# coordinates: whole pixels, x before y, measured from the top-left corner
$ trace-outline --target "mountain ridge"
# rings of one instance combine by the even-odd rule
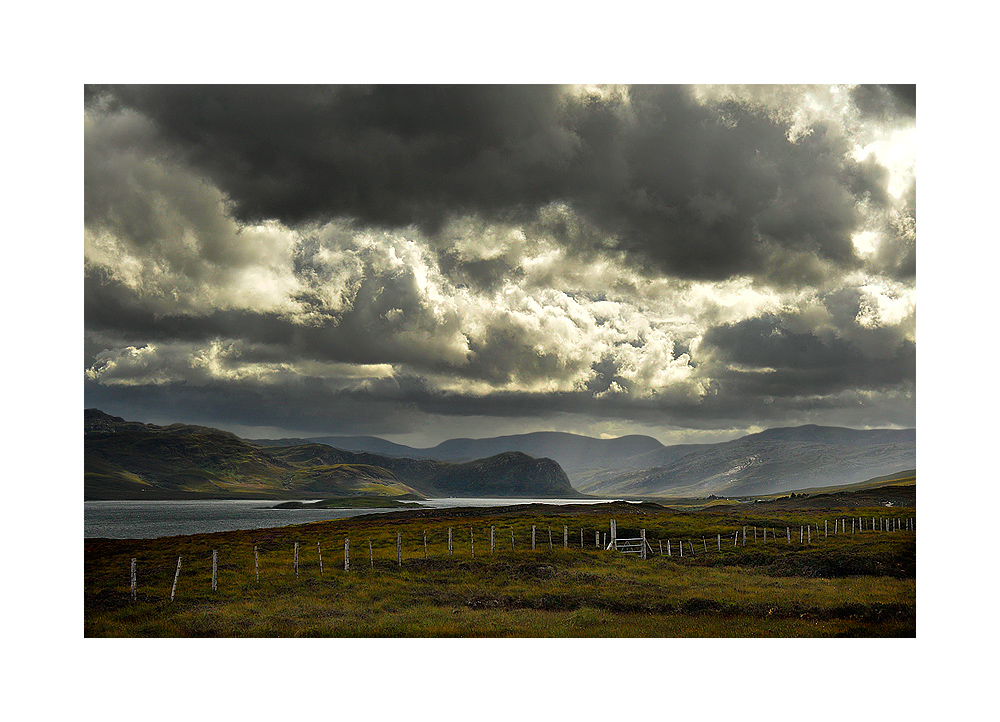
[[[228,490],[286,493],[299,492],[490,496],[572,496],[583,494],[613,497],[707,496],[711,494],[733,496],[763,495],[812,487],[844,485],[916,467],[916,429],[860,429],[813,425],[773,428],[720,443],[664,445],[651,437],[637,435],[604,439],[560,432],[542,432],[475,439],[450,439],[428,449],[416,449],[374,437],[321,437],[310,439],[243,439],[229,432],[184,424],[161,426],[126,421],[95,410],[85,410],[85,432],[93,435],[95,444],[88,444],[87,473],[111,494],[149,484],[151,469],[142,465],[154,450],[174,461],[169,474],[153,475],[160,489],[197,492]],[[123,456],[107,450],[94,456],[116,433],[118,447],[130,440],[139,456],[128,465]],[[342,449],[322,442],[348,440],[356,449]],[[178,459],[185,442],[195,447],[185,452],[185,467]],[[385,454],[359,448],[367,446],[406,455]],[[215,454],[196,447],[209,444]]]
[[[348,439],[359,447],[380,442],[408,451],[411,458],[456,460],[510,449],[554,459],[566,473],[575,489],[592,495],[659,495],[665,493],[725,493],[756,494],[769,485],[776,491],[792,490],[792,484],[822,484],[853,483],[870,470],[872,476],[915,467],[915,429],[863,429],[809,424],[795,427],[775,427],[724,442],[666,445],[649,436],[634,435],[609,440],[562,432],[542,432],[475,439],[466,438],[450,439],[425,449],[394,444],[377,437],[319,437],[328,444]],[[814,474],[807,473],[808,463],[817,466]],[[835,457],[843,455],[839,468]],[[766,455],[767,463],[761,463],[761,454]],[[266,445],[270,440],[255,440]]]
[[[579,496],[558,464],[550,459],[535,459],[517,451],[459,464],[429,460],[402,459],[340,450],[320,444],[269,446],[252,443],[226,431],[182,424],[163,426],[126,421],[91,408],[85,411],[84,499],[137,498],[186,498],[193,496],[270,496],[284,498],[318,495],[412,497],[445,495],[468,496],[526,496],[546,498]]]

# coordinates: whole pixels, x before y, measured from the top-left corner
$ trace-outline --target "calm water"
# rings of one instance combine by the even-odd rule
[[[140,539],[214,532],[266,528],[284,526],[384,512],[397,511],[401,509],[272,509],[280,501],[212,500],[156,501],[131,500],[127,501],[84,501],[84,538]],[[517,504],[540,503],[552,504],[601,503],[608,500],[544,499],[439,498],[426,500],[421,504],[430,508],[503,506]]]

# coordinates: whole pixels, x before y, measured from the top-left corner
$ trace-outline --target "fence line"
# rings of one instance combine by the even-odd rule
[[[816,530],[818,539],[847,535],[855,536],[863,532],[893,534],[915,530],[915,518],[894,516],[874,517],[849,517],[842,518],[824,519],[822,528],[818,522],[800,526],[800,545],[813,546],[812,531]],[[650,542],[645,528],[640,529],[638,538],[616,535],[617,525],[612,519],[611,538],[616,544],[606,547],[601,542],[602,531],[594,530],[595,546],[605,549],[611,548],[647,558],[647,552],[671,557],[676,549],[678,558],[710,555],[706,536],[694,538],[656,539],[656,549]],[[766,546],[769,536],[772,544],[778,539],[777,529],[765,526],[760,529],[760,536],[756,525],[744,525],[733,530],[733,548],[746,547],[748,526],[752,532],[751,540]],[[138,599],[138,557],[130,557],[129,562],[129,589],[132,600]],[[211,549],[211,592],[217,592],[219,587],[219,549]],[[176,597],[184,555],[178,555],[168,599],[173,602]],[[251,548],[253,559],[254,581],[259,583],[261,574],[260,548],[255,543]],[[403,534],[396,532],[396,567],[403,567]],[[296,580],[300,575],[300,541],[293,544],[293,568]],[[344,572],[350,573],[350,538],[344,538]],[[423,560],[428,561],[430,555],[428,529],[422,531]],[[323,577],[322,541],[316,541],[318,574]],[[496,554],[496,527],[489,526],[491,555]],[[568,525],[563,525],[563,553],[570,550]],[[373,539],[368,537],[370,570],[375,571]],[[448,526],[448,556],[454,556],[453,528]],[[470,554],[475,559],[474,526],[470,526]],[[723,554],[722,533],[717,532],[716,553]],[[537,525],[531,526],[532,550],[537,551],[536,537]],[[516,549],[516,534],[514,526],[510,526],[512,554]],[[586,528],[580,527],[581,549],[585,549]],[[551,526],[547,526],[550,552],[554,552]],[[786,543],[792,546],[791,527],[786,526]],[[702,552],[697,552],[694,542],[699,538],[702,542]]]

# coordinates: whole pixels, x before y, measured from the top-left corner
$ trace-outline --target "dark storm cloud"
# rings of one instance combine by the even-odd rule
[[[818,124],[810,135],[790,143],[787,126],[759,108],[745,103],[699,104],[682,86],[633,87],[628,101],[568,93],[550,86],[378,86],[374,87],[132,86],[113,90],[114,101],[142,113],[231,199],[235,215],[244,221],[275,218],[292,225],[341,217],[385,227],[418,226],[433,237],[449,218],[465,215],[529,223],[549,204],[563,202],[596,230],[590,236],[627,251],[635,263],[675,276],[717,280],[747,273],[778,283],[815,281],[824,272],[818,264],[800,264],[784,279],[768,268],[776,251],[803,252],[848,269],[857,264],[850,238],[861,222],[856,203],[866,197],[882,202],[886,180],[874,167],[849,160],[843,139]]]
[[[629,119],[619,118],[606,108],[588,113],[580,121],[588,152],[581,162],[582,171],[575,190],[585,214],[616,235],[621,246],[673,275],[714,280],[740,274],[766,275],[770,243],[784,250],[803,250],[847,266],[853,263],[850,235],[859,221],[849,164],[844,165],[842,140],[829,136],[822,127],[797,143],[788,142],[787,128],[751,105],[729,102],[710,108],[694,102],[682,87],[633,88]]]
[[[860,111],[866,116],[883,118],[899,114],[911,116],[916,116],[916,85],[858,85],[852,91],[852,99]]]
[[[862,392],[852,389],[822,397],[793,394],[786,396],[747,395],[739,398],[721,393],[693,402],[627,398],[613,395],[596,398],[590,394],[499,392],[484,396],[440,392],[431,388],[418,376],[384,380],[362,389],[337,389],[319,378],[309,378],[274,386],[242,382],[132,386],[108,386],[85,381],[86,405],[128,418],[164,423],[183,422],[222,426],[273,427],[319,434],[364,434],[381,435],[425,433],[431,420],[494,419],[523,420],[525,431],[570,415],[644,423],[656,427],[677,426],[690,429],[743,428],[748,424],[771,425],[817,422],[831,423],[912,426],[915,422],[911,395],[902,394],[883,398],[874,408]],[[452,426],[451,436],[462,435],[461,427]]]
[[[85,397],[88,404],[128,418],[309,430],[319,433],[435,434],[493,420],[528,431],[552,426],[559,415],[701,429],[797,423],[913,424],[914,351],[915,185],[896,197],[913,173],[905,150],[913,146],[904,93],[882,86],[851,91],[861,121],[841,88],[732,91],[669,86],[583,92],[556,87],[164,87],[87,87],[85,95]]]
[[[494,214],[521,206],[533,207],[552,199],[554,177],[578,140],[559,123],[560,89],[546,86],[376,86],[318,87],[296,86],[161,86],[117,88],[116,100],[154,119],[165,136],[185,148],[194,162],[234,199],[236,215],[245,220],[277,218],[289,224],[347,215],[366,223],[393,226],[417,225],[436,230],[449,214],[460,212]]]
[[[162,423],[179,421],[223,426],[274,427],[328,434],[395,434],[410,432],[421,423],[415,407],[409,407],[403,402],[373,400],[370,396],[356,396],[332,390],[321,379],[307,379],[297,384],[288,384],[278,388],[235,382],[194,385],[183,384],[136,386],[110,386],[85,382],[86,404],[129,419],[147,419]]]
[[[735,368],[715,370],[714,376],[730,395],[740,398],[769,396],[802,397],[829,395],[852,389],[868,389],[879,390],[898,387],[912,387],[915,380],[915,343],[904,339],[887,351],[885,341],[879,347],[880,353],[878,358],[839,336],[821,337],[814,332],[793,330],[785,320],[773,315],[767,315],[709,329],[704,338],[704,344],[716,350],[720,359],[733,364]]]

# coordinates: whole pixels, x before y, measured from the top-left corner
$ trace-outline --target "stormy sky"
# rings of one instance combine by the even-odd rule
[[[812,423],[858,427],[915,426],[916,290],[916,92],[914,86],[469,86],[167,86],[86,86],[84,104],[84,394],[86,406],[140,421],[201,423],[249,436],[372,434],[421,447],[452,437],[558,430],[600,436],[646,433],[668,443],[721,440],[768,427]]]

